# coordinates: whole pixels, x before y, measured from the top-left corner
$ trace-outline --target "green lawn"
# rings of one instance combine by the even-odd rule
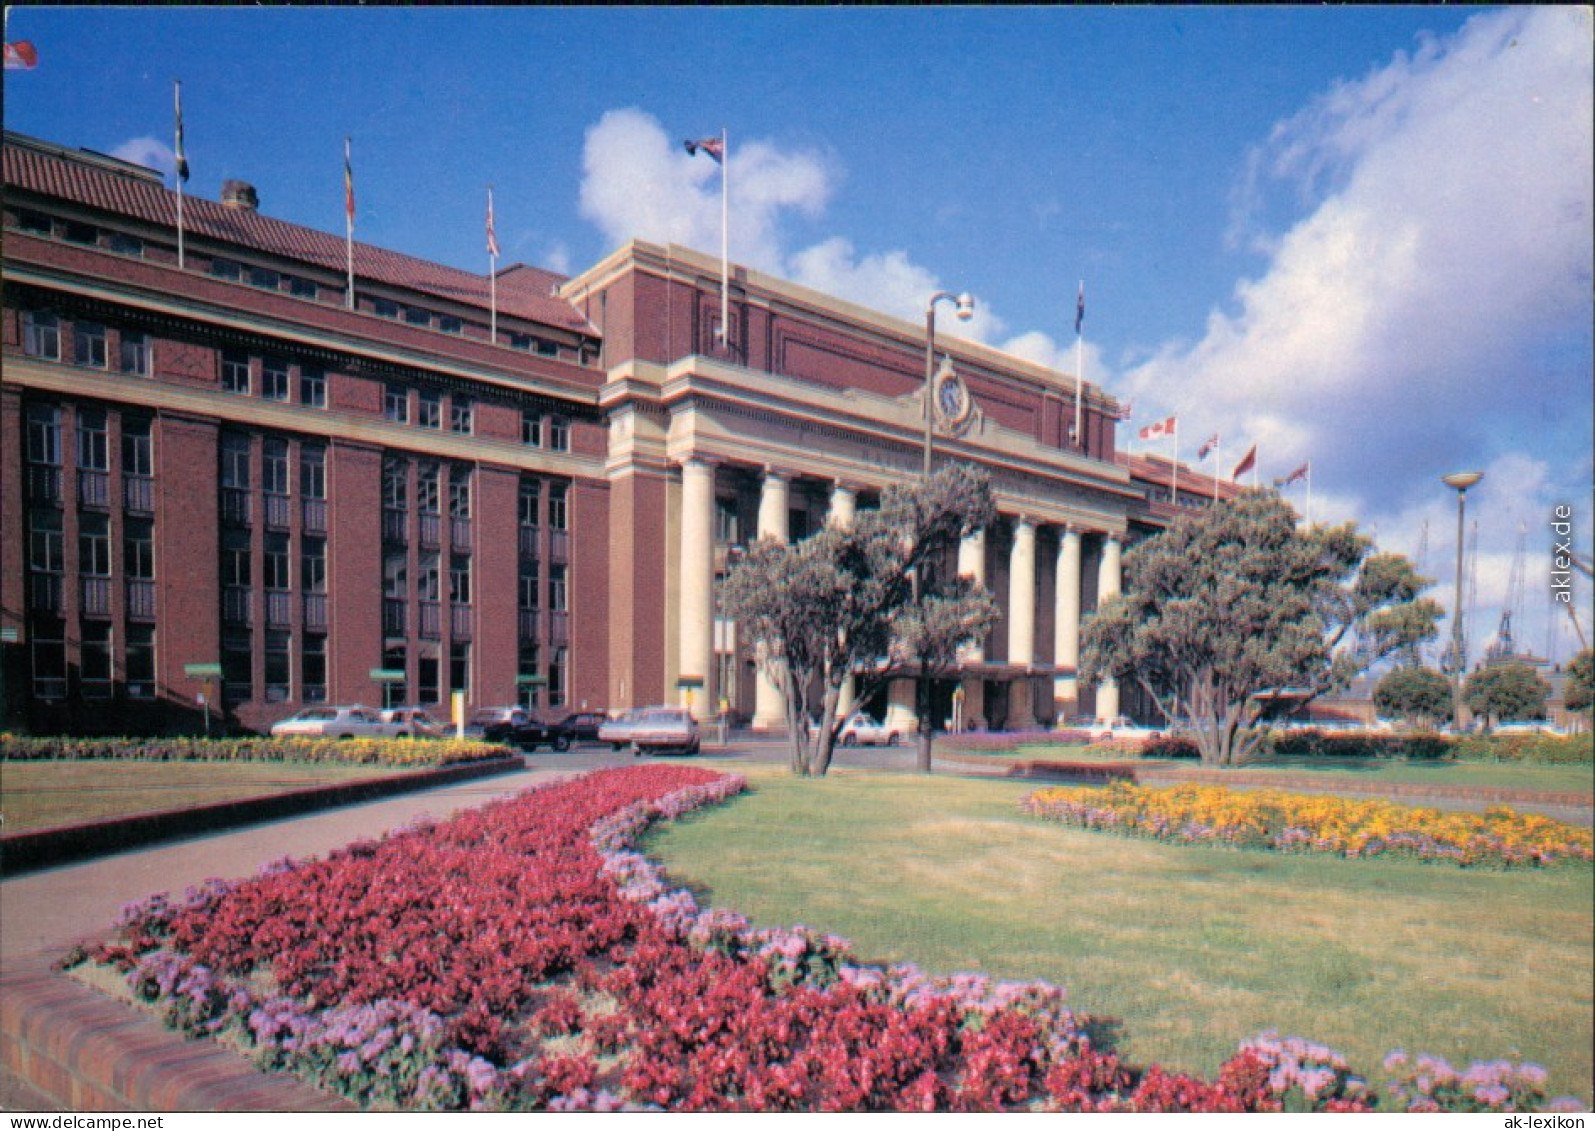
[[[10,833],[205,804],[236,800],[299,789],[393,775],[403,769],[391,766],[339,766],[279,763],[158,762],[153,764],[94,761],[26,762],[0,761],[0,830]]]
[[[1075,1008],[1124,1020],[1129,1057],[1211,1074],[1241,1039],[1270,1028],[1330,1044],[1376,1079],[1385,1052],[1398,1046],[1461,1061],[1519,1055],[1549,1068],[1553,1092],[1590,1100],[1595,899],[1589,870],[1491,873],[1391,860],[1358,861],[1167,845],[1072,829],[1021,816],[1014,803],[1034,786],[1014,782],[843,771],[815,781],[754,769],[754,793],[654,834],[647,848],[707,903],[740,911],[760,925],[803,923],[850,937],[861,961],[914,961],[936,973],[977,970],[1005,978],[1043,978],[1068,987]]]

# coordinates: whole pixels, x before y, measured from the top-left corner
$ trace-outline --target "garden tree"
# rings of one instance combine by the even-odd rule
[[[1588,712],[1595,701],[1595,650],[1585,649],[1574,657],[1568,668],[1568,678],[1564,692],[1565,704],[1571,712]]]
[[[1385,674],[1376,685],[1373,692],[1374,705],[1381,716],[1395,716],[1413,725],[1431,727],[1449,719],[1452,713],[1452,697],[1450,683],[1442,674],[1428,667],[1399,667]]]
[[[1548,684],[1528,665],[1521,663],[1488,664],[1468,676],[1463,688],[1463,700],[1471,710],[1488,718],[1492,725],[1502,722],[1539,719],[1545,717],[1545,703],[1550,691]]]
[[[1272,491],[1248,491],[1201,513],[1185,516],[1126,554],[1123,592],[1103,605],[1084,627],[1081,672],[1086,679],[1135,680],[1169,717],[1190,717],[1203,762],[1227,766],[1254,758],[1265,736],[1258,722],[1268,703],[1258,693],[1289,688],[1305,701],[1346,686],[1361,671],[1435,634],[1440,607],[1419,595],[1428,585],[1400,555],[1371,553],[1372,543],[1351,525],[1297,529],[1295,512]]]
[[[990,596],[936,565],[961,538],[987,525],[996,513],[988,481],[980,470],[955,462],[928,478],[888,487],[877,510],[859,512],[848,527],[831,527],[790,546],[771,540],[757,541],[730,571],[722,589],[723,615],[735,620],[758,665],[782,690],[793,774],[805,776],[826,774],[840,725],[835,713],[843,684],[853,675],[858,701],[865,701],[893,678],[914,674],[924,682],[950,662],[958,648],[977,640],[997,616]],[[925,767],[929,757],[928,706],[921,702],[921,761]],[[809,719],[818,717],[818,730],[811,736]]]

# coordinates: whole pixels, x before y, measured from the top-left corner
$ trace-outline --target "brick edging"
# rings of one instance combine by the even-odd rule
[[[0,976],[0,1062],[42,1096],[70,1112],[122,1111],[343,1112],[360,1110],[355,1104],[289,1076],[257,1070],[243,1056],[209,1042],[190,1040],[129,1005],[99,993],[51,967],[49,956],[35,955],[8,960]]]
[[[358,803],[524,769],[524,757],[514,756],[389,775],[357,782],[320,786],[265,796],[0,836],[0,876],[8,878],[28,871],[159,842],[259,822],[297,816],[329,808]]]

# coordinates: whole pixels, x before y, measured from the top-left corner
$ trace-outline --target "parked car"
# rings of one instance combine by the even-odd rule
[[[449,723],[438,721],[424,709],[416,707],[400,707],[382,710],[382,717],[384,722],[395,728],[395,737],[440,738],[448,738],[450,731]]]
[[[1514,721],[1502,723],[1494,727],[1491,733],[1498,736],[1542,735],[1565,736],[1566,732],[1550,723],[1542,721]]]
[[[571,737],[561,721],[547,721],[523,711],[524,718],[521,722],[510,721],[494,722],[485,724],[482,737],[484,741],[508,744],[527,751],[534,751],[540,746],[547,746],[558,753],[568,750],[571,744]]]
[[[516,705],[510,706],[478,708],[467,719],[464,735],[468,738],[481,739],[487,726],[501,723],[522,724],[531,718],[528,708]]]
[[[700,741],[698,724],[687,709],[675,707],[657,707],[643,710],[632,726],[630,742],[634,755],[676,753],[691,755],[699,753]]]
[[[573,742],[590,741],[598,741],[600,728],[609,721],[607,715],[602,712],[583,711],[567,715],[559,722]]]
[[[290,717],[273,724],[269,731],[273,737],[328,737],[341,739],[359,737],[395,737],[400,727],[384,721],[381,711],[358,704],[356,705],[307,707]]]
[[[1094,721],[1089,730],[1092,741],[1148,741],[1161,738],[1164,732],[1161,728],[1143,727],[1127,716],[1119,716],[1107,721]]]
[[[848,747],[860,745],[883,745],[894,746],[899,745],[903,737],[902,732],[894,728],[890,728],[863,712],[856,712],[846,719],[838,734],[837,743],[842,746]]]
[[[637,722],[647,710],[663,708],[635,708],[626,711],[619,717],[605,721],[599,726],[596,736],[599,741],[610,743],[614,751],[618,752],[630,744],[632,734]]]

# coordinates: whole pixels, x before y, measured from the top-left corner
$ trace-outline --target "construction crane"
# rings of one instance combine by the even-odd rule
[[[1580,650],[1587,649],[1589,645],[1579,621],[1576,610],[1577,602],[1576,591],[1570,588],[1569,595],[1571,599],[1564,604],[1579,642]],[[1587,578],[1595,577],[1595,566],[1590,555],[1575,551],[1570,554],[1572,567]]]
[[[1517,653],[1513,632],[1514,615],[1521,624],[1523,617],[1524,591],[1524,566],[1526,553],[1527,523],[1520,520],[1520,526],[1509,575],[1506,599],[1497,633],[1494,640],[1486,649],[1486,658],[1490,661],[1500,661],[1515,657]]]

